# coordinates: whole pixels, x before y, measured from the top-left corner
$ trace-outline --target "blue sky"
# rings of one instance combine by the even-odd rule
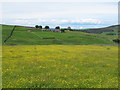
[[[104,27],[112,25],[116,25],[118,22],[118,2],[5,2],[3,3],[2,4],[2,24],[22,25],[25,26],[35,26],[36,24],[41,25],[43,26],[48,25],[53,28],[56,26],[66,27],[70,26],[73,28],[79,29],[82,28],[95,28]]]

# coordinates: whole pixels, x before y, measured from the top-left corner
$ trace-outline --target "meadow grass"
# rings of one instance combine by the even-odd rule
[[[118,86],[118,47],[114,46],[106,46],[86,45],[22,45],[10,46],[4,45],[3,48],[2,72],[3,88],[117,88]]]
[[[31,28],[32,27],[22,27],[18,26],[16,27],[14,32],[11,38],[5,43],[4,42],[4,41],[10,34],[13,28],[13,26],[3,25],[2,28],[2,40],[3,44],[8,45],[13,45],[11,44],[18,45],[85,45],[92,44],[90,45],[99,44],[111,45],[115,45],[117,44],[112,41],[115,37],[116,38],[118,37],[114,35],[114,36],[107,35],[101,34],[94,34],[88,33],[77,31],[65,31],[65,33],[61,33],[49,31],[41,31],[37,29],[33,28],[32,29],[34,29],[33,31],[29,32],[28,29],[31,29]],[[54,37],[54,39],[43,39],[46,38],[52,38],[50,37]]]

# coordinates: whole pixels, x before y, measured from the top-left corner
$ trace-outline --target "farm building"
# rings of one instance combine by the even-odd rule
[[[45,28],[41,29],[37,29],[40,31],[50,31],[55,32],[64,33],[64,30],[56,29],[51,29],[53,28],[47,29],[43,29]],[[29,29],[26,31],[30,32],[36,30],[34,29]]]
[[[58,32],[63,33],[65,31],[58,29],[54,29],[50,28],[52,29],[43,29],[40,31],[47,31]]]

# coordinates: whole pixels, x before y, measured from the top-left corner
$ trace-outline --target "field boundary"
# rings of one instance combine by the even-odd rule
[[[10,37],[11,39],[11,35],[12,36],[16,26],[14,26],[10,34],[4,41],[4,43],[8,41],[9,39]]]

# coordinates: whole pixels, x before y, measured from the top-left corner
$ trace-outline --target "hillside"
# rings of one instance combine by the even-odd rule
[[[98,34],[105,33],[109,35],[115,35],[120,34],[117,32],[120,32],[119,30],[120,26],[120,25],[115,25],[111,26],[102,28],[93,29],[81,30],[84,32],[90,33],[94,33]]]
[[[12,37],[8,39],[6,43],[4,43],[5,39],[9,36],[13,28],[13,26],[9,25],[2,25],[2,41],[4,45],[87,45],[92,44],[90,45],[96,44],[113,45],[117,44],[112,41],[112,40],[118,37],[116,36],[118,35],[108,35],[101,33],[103,34],[96,34],[83,32],[75,31],[66,31],[65,33],[61,33],[48,31],[41,31],[32,27],[28,27],[18,26],[16,27],[14,32],[13,33]],[[116,26],[109,27],[105,28],[104,29],[105,30],[112,30],[117,31]],[[102,29],[92,29],[95,30],[103,30],[103,27]],[[32,29],[32,31],[31,32],[28,30]]]

